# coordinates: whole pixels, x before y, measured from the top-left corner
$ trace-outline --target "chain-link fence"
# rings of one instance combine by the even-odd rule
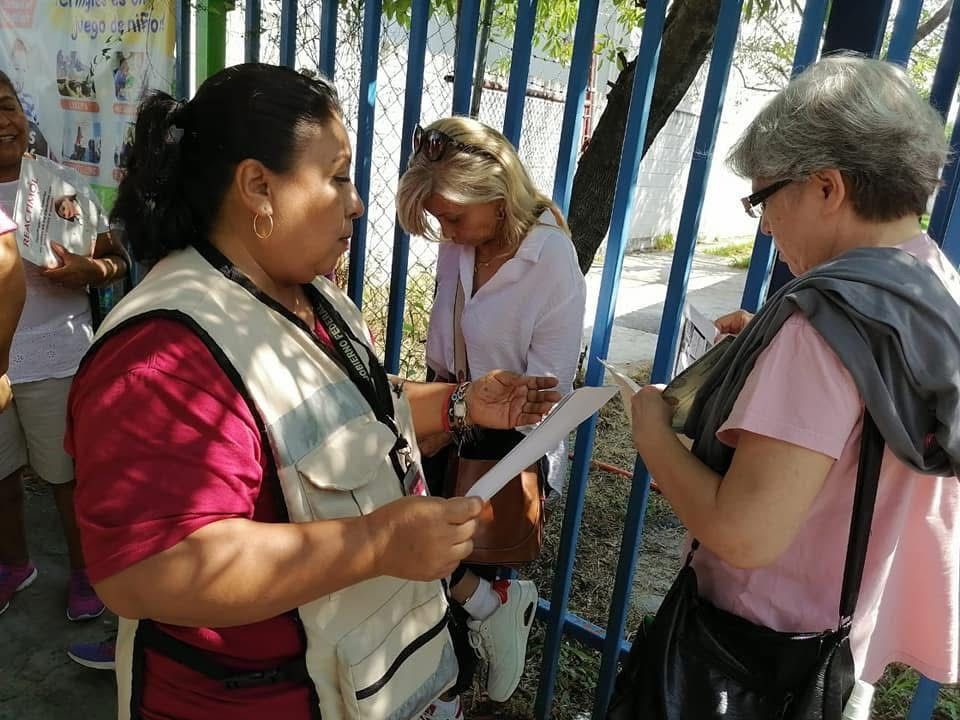
[[[383,17],[381,21],[376,109],[369,195],[366,214],[367,230],[363,298],[363,312],[381,351],[385,342],[395,225],[395,195],[398,179],[408,52],[409,28]],[[420,238],[411,237],[400,366],[401,373],[414,378],[424,376],[424,346],[433,297],[437,245]],[[531,79],[532,96],[526,98],[520,154],[536,185],[545,193],[551,194],[563,115],[563,97],[552,88],[541,87],[536,77]],[[421,114],[423,124],[451,114],[455,44],[455,20],[439,10],[432,14],[428,27]],[[355,145],[361,65],[363,8],[359,1],[339,5],[335,81],[344,111],[344,122]],[[320,0],[300,2],[296,40],[298,69],[317,71],[320,58]],[[279,1],[265,0],[262,9],[261,61],[275,63],[279,61]],[[485,82],[478,119],[498,129],[503,126],[506,102],[506,82]],[[229,26],[228,61],[242,61],[243,33],[243,4],[239,3]],[[337,277],[345,284],[347,261],[345,257]]]

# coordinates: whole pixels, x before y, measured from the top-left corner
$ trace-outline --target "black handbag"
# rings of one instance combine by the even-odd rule
[[[865,411],[854,502],[840,601],[838,628],[817,633],[789,633],[775,631],[715,607],[698,595],[696,574],[690,563],[698,544],[695,540],[683,567],[654,618],[642,622],[617,679],[607,715],[608,720],[706,720],[723,718],[730,720],[839,720],[856,679],[849,639],[851,624],[861,583],[885,442],[869,414]]]

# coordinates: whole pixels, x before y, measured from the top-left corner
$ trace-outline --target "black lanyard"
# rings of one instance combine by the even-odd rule
[[[342,369],[372,409],[378,421],[387,427],[397,440],[390,452],[390,459],[404,493],[407,494],[404,479],[411,462],[410,446],[401,433],[396,422],[389,381],[385,371],[376,356],[365,343],[358,340],[326,297],[313,285],[302,286],[316,316],[327,332],[331,341],[329,345],[318,338],[314,328],[310,328],[300,318],[262,291],[243,273],[215,248],[208,244],[198,244],[196,248],[200,254],[227,278],[243,287],[257,299],[304,331],[317,347]],[[361,358],[358,347],[367,360]]]
[[[327,298],[313,285],[304,285],[304,290],[312,305],[315,315],[326,330],[331,341],[330,346],[317,339],[314,331],[309,334],[323,351],[333,355],[358,390],[364,397],[380,422],[390,429],[396,439],[389,456],[403,493],[407,494],[406,476],[412,462],[409,444],[400,432],[396,422],[389,381],[385,371],[376,356],[366,343],[359,340],[346,324]],[[358,349],[364,354],[366,361],[360,357]],[[300,318],[293,317],[305,327]]]
[[[400,435],[396,423],[389,382],[385,371],[376,356],[365,343],[357,338],[323,294],[313,286],[303,286],[316,316],[329,335],[332,346],[325,346],[334,351],[341,366],[370,405],[379,421],[388,426],[395,435]],[[361,351],[366,358],[360,358]]]

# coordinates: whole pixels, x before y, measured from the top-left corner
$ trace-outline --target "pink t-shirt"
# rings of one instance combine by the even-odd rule
[[[859,454],[863,402],[853,380],[832,349],[802,315],[792,315],[758,359],[726,423],[718,431],[719,440],[734,448],[742,430],[789,442],[836,459],[792,545],[770,566],[747,570],[732,567],[702,547],[693,559],[702,594],[717,606],[780,631],[818,631],[837,626],[840,593]],[[957,683],[960,656],[960,481],[920,475],[885,451],[861,590],[850,641],[859,677],[875,683],[889,662],[903,662],[937,682]],[[900,246],[932,267],[956,299],[960,296],[960,278],[936,245],[923,234]]]
[[[96,583],[171,547],[204,526],[226,518],[246,518],[261,522],[279,522],[277,480],[250,408],[199,337],[184,324],[158,317],[135,324],[112,335],[76,376],[71,389],[65,448],[75,460],[77,522],[90,578]],[[204,718],[307,720],[311,715],[308,688],[288,683],[232,690],[148,649],[146,656],[142,717],[146,720]],[[303,654],[304,642],[299,625],[289,613],[251,624],[220,628],[161,626],[164,632],[216,656],[225,666],[265,670]],[[329,343],[327,331],[318,322],[315,331],[322,342]]]

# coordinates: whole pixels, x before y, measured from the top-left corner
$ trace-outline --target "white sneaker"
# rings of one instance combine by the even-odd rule
[[[451,701],[435,700],[420,716],[420,720],[463,720],[463,715],[461,703],[459,694]]]
[[[531,581],[509,580],[500,580],[493,583],[493,588],[501,597],[501,606],[484,621],[468,620],[470,642],[481,658],[488,662],[487,693],[493,702],[506,702],[518,686],[524,669],[527,641],[535,614],[538,595],[535,584]]]

